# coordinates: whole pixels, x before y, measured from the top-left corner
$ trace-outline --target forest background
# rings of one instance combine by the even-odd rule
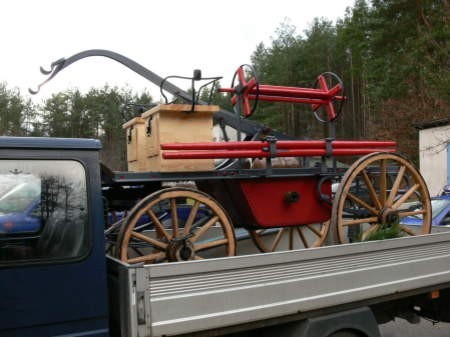
[[[450,118],[450,0],[356,0],[353,6],[348,9],[344,17],[335,23],[323,18],[316,18],[307,30],[298,35],[294,25],[287,20],[281,23],[269,45],[261,43],[256,47],[251,57],[252,63],[257,70],[259,83],[291,86],[312,87],[318,74],[329,71],[336,73],[343,79],[349,99],[337,123],[337,137],[343,139],[382,139],[398,141],[399,151],[418,163],[418,132],[416,126],[423,122]],[[138,113],[155,102],[149,92],[134,92],[128,87],[121,88],[115,87],[91,88],[86,94],[74,87],[53,95],[40,104],[34,103],[16,88],[10,88],[4,81],[0,85],[0,135],[96,138],[103,142],[102,161],[113,170],[126,170],[125,135],[122,125]],[[259,121],[273,128],[301,139],[324,138],[326,128],[315,119],[309,108],[291,104],[277,104],[263,103],[251,118]],[[213,102],[229,108],[228,98],[216,93]]]

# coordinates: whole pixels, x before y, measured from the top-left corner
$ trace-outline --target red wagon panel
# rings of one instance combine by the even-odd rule
[[[256,223],[262,227],[273,227],[317,223],[329,220],[331,207],[325,202],[321,200],[318,195],[317,186],[319,179],[315,177],[305,177],[301,179],[278,179],[238,180],[239,184],[248,207],[251,211]],[[331,196],[331,183],[327,181],[322,184],[321,190],[322,194]]]

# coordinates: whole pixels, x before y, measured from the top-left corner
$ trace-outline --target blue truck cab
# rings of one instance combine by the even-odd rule
[[[106,269],[103,234],[104,224],[102,209],[101,182],[99,160],[100,143],[95,140],[80,139],[20,138],[0,137],[0,293],[2,297],[0,303],[0,337],[22,336],[108,336]]]

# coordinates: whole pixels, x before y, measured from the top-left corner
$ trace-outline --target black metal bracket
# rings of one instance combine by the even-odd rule
[[[333,154],[333,146],[332,142],[336,139],[332,138],[325,138],[326,149],[326,153],[325,156],[327,157],[331,157]]]
[[[333,196],[329,196],[325,194],[322,193],[322,186],[326,180],[331,180],[331,183],[334,179],[334,177],[330,176],[325,176],[321,178],[317,184],[317,194],[320,200],[331,206],[333,202]]]
[[[183,79],[191,81],[191,94],[192,92],[191,102],[192,104],[190,112],[194,112],[195,108],[199,101],[201,91],[206,87],[211,84],[213,85],[210,93],[209,100],[207,104],[210,104],[212,98],[212,94],[215,89],[217,82],[223,77],[216,77],[202,78],[201,70],[195,69],[193,72],[193,77],[187,77],[175,75],[168,76],[161,81],[160,88],[160,92],[165,101],[165,105],[169,103],[167,97],[164,93],[164,85],[167,80],[172,78],[177,79]],[[210,81],[200,87],[197,91],[195,87],[195,82],[201,81],[205,80]]]
[[[271,158],[277,157],[277,148],[276,141],[277,143],[277,138],[273,136],[267,136],[262,139],[262,140],[268,142],[269,146],[268,148],[263,148],[263,151],[269,152],[270,159]]]
[[[267,175],[271,175],[272,173],[272,158],[278,157],[277,156],[277,148],[276,141],[277,143],[277,138],[269,135],[263,138],[262,141],[267,141],[269,146],[268,147],[264,147],[262,150],[269,153],[269,157],[266,157],[266,166],[265,170]]]
[[[219,126],[221,130],[225,141],[228,142],[230,140],[228,136],[226,128],[226,124],[224,122],[223,118],[220,118],[218,122]]]

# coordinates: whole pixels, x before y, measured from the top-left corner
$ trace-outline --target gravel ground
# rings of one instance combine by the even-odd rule
[[[384,324],[380,326],[381,336],[384,337],[450,337],[450,323],[438,323],[434,324],[426,320],[422,319],[419,324],[411,324],[405,320],[401,319],[396,319],[395,321]]]

